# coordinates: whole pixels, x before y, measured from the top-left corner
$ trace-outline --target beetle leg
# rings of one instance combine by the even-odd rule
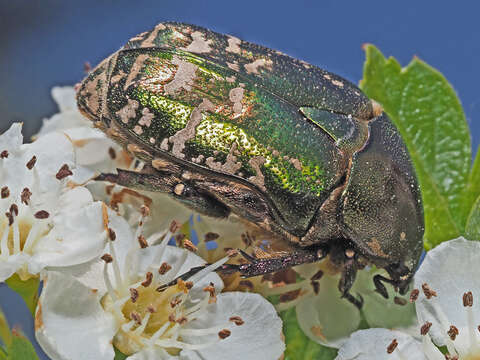
[[[373,277],[373,281],[377,292],[383,296],[384,298],[388,299],[388,293],[386,288],[384,284],[382,283],[385,282],[391,284],[396,287],[396,282],[381,275],[376,275]]]
[[[237,250],[250,262],[245,264],[223,264],[214,271],[227,275],[239,272],[242,277],[246,278],[275,272],[289,268],[300,264],[316,262],[326,257],[328,252],[322,248],[311,249],[300,249],[283,256],[267,258],[255,258],[241,250]],[[205,264],[205,265],[192,268],[187,272],[176,278],[170,282],[159,287],[156,291],[163,291],[167,288],[176,284],[179,279],[185,280],[211,264]]]
[[[229,216],[230,210],[223,204],[207,194],[197,190],[194,186],[184,181],[174,174],[168,172],[158,171],[150,167],[146,167],[142,172],[119,169],[117,169],[117,174],[108,174],[102,173],[94,179],[100,181],[106,181],[127,187],[143,190],[161,192],[169,194],[182,203],[193,210],[207,216],[224,218]]]
[[[357,265],[355,259],[352,258],[347,260],[344,264],[342,275],[338,285],[339,290],[342,294],[342,298],[345,298],[359,309],[361,309],[363,305],[363,300],[362,296],[357,294],[358,298],[357,298],[350,293],[350,290],[355,280],[356,275],[357,271]]]

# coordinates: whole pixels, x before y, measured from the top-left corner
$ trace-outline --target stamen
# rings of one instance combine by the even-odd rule
[[[242,318],[238,316],[233,316],[229,318],[229,322],[230,321],[234,322],[237,326],[240,326],[244,324],[244,322]]]
[[[9,154],[8,150],[4,150],[0,153],[0,157],[1,159],[8,158]]]
[[[14,217],[13,216],[10,212],[6,212],[5,215],[7,217],[8,221],[8,226],[11,226],[12,225],[14,221]],[[9,231],[7,230],[6,230],[7,232]]]
[[[141,233],[137,238],[137,240],[139,244],[141,249],[148,247],[148,244],[145,238]]]
[[[20,248],[20,241],[19,226],[18,221],[13,224],[13,254],[16,254],[20,253],[21,249]]]
[[[25,187],[22,192],[21,195],[21,202],[25,204],[25,205],[29,205],[28,204],[30,200],[30,196],[31,198],[32,192],[26,187]]]
[[[121,328],[124,332],[126,332],[130,331],[135,324],[135,321],[134,320],[130,320],[129,322],[122,325]]]
[[[105,254],[100,258],[105,261],[103,273],[105,285],[106,285],[107,291],[110,297],[114,302],[117,300],[117,295],[116,297],[115,292],[110,280],[108,272],[108,264],[112,262],[113,260],[112,256],[108,254]]]
[[[153,275],[152,272],[147,272],[146,275],[146,280],[141,283],[141,284],[143,287],[147,287],[151,284],[153,279]]]
[[[143,319],[142,318],[140,326],[136,329],[135,329],[133,333],[138,336],[142,334],[144,331],[152,314],[153,313],[147,312]]]
[[[48,212],[44,210],[39,210],[41,211],[37,211],[34,215],[35,218],[40,219],[47,219],[49,217],[49,213]]]
[[[133,311],[130,313],[130,317],[137,325],[141,325],[142,321],[141,316],[137,313],[139,312]]]
[[[33,168],[36,163],[37,159],[38,158],[34,155],[26,164],[26,166],[30,171]]]
[[[139,297],[139,293],[137,289],[133,288],[131,288],[129,289],[130,293],[130,298],[133,304],[134,303],[135,303]]]
[[[447,353],[446,355],[445,353],[445,359],[448,360],[459,360],[459,357],[456,355],[451,355]]]
[[[109,155],[112,160],[115,160],[116,156],[116,154],[115,150],[111,147],[109,147],[108,152]]]
[[[204,288],[203,291],[208,292],[209,294],[210,300],[209,298],[209,303],[215,303],[216,301],[216,296],[214,284],[211,282],[210,281],[210,285]]]
[[[4,258],[8,258],[9,254],[10,256],[10,251],[8,247],[8,240],[9,228],[5,228],[0,241],[0,255]]]
[[[59,180],[61,180],[71,175],[73,175],[73,173],[69,168],[67,164],[64,164],[59,170],[56,175],[56,178]]]
[[[116,235],[115,231],[111,228],[108,228],[108,236],[110,240],[111,241],[115,241],[116,239]]]
[[[403,306],[407,304],[407,300],[403,298],[396,296],[394,298],[394,303],[398,305]]]
[[[198,249],[190,240],[186,239],[183,242],[183,247],[188,250],[195,253],[196,251],[197,253]]]
[[[158,270],[158,272],[160,275],[164,275],[167,272],[173,267],[166,262],[163,262]]]
[[[454,341],[455,340],[457,335],[459,335],[459,331],[457,327],[453,325],[451,325],[447,333],[452,341]]]
[[[221,330],[218,334],[219,338],[223,340],[224,339],[225,339],[231,335],[231,331],[227,329],[225,329]]]
[[[121,274],[119,267],[119,265],[117,261],[113,261],[112,263],[116,282],[116,288],[121,288],[122,284],[123,284]],[[118,257],[116,255],[115,249],[112,242],[108,242],[111,254],[114,259],[118,259]]]
[[[463,306],[466,307],[472,307],[473,305],[473,296],[471,291],[470,291],[463,294]]]
[[[319,281],[311,281],[311,283],[313,290],[316,296],[317,294],[318,296],[320,289],[320,285]]]
[[[420,293],[418,289],[414,289],[411,291],[410,298],[410,303],[414,303],[418,298],[419,297],[419,293]]]
[[[40,223],[36,222],[35,221],[33,226],[30,230],[28,234],[27,238],[24,244],[23,249],[24,252],[28,252],[30,249],[34,244],[37,238],[37,236],[41,228],[41,227]]]
[[[169,322],[167,322],[154,333],[149,341],[149,344],[153,344],[154,343],[163,335],[170,325]]]
[[[180,329],[179,333],[181,334],[179,335],[194,336],[201,336],[213,334],[218,334],[219,332],[224,330],[223,327],[225,326],[216,326],[214,327],[209,328],[191,329]]]
[[[9,190],[8,186],[3,186],[5,187],[2,187],[0,192],[2,200],[3,199],[8,198],[10,194],[10,190]]]
[[[420,334],[423,336],[427,334],[429,331],[432,325],[432,323],[427,321],[428,322],[425,322],[422,326],[420,330]]]
[[[429,287],[430,286],[426,283],[425,283],[423,284],[422,285],[422,289],[427,299],[429,300],[433,297],[436,297],[437,295],[436,291],[435,291]]]
[[[11,204],[11,205],[9,209],[10,213],[15,216],[18,216],[19,212],[18,206],[15,203]]]
[[[106,263],[111,263],[113,261],[113,257],[109,254],[105,254],[101,256],[101,259]]]
[[[393,339],[391,343],[388,345],[387,349],[387,353],[389,354],[393,353],[393,351],[397,348],[398,344],[397,340],[395,339]]]

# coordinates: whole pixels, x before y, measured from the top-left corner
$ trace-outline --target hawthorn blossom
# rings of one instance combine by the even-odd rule
[[[132,360],[139,359],[278,359],[284,351],[284,345],[281,339],[281,322],[272,305],[259,295],[235,292],[221,293],[223,282],[213,271],[227,261],[228,256],[200,271],[172,284],[173,279],[195,267],[204,265],[205,261],[190,251],[166,244],[178,228],[175,223],[167,230],[145,239],[141,234],[136,238],[127,222],[109,210],[108,217],[110,240],[103,258],[103,264],[92,262],[92,267],[78,278],[66,273],[52,272],[47,273],[36,316],[36,337],[46,353],[54,359],[114,359],[114,350],[112,344]],[[158,242],[155,235],[163,239]]]
[[[469,241],[463,238],[459,238],[441,244],[428,252],[424,261],[414,277],[415,288],[411,293],[411,301],[415,302],[418,324],[414,336],[384,329],[369,329],[354,333],[340,349],[337,359],[342,360],[384,359],[388,360],[393,359],[404,360],[408,359],[445,360],[471,360],[480,359],[480,334],[478,325],[480,320],[480,275],[478,264],[480,257],[480,243],[476,241]],[[444,352],[440,351],[439,347],[444,347]]]
[[[30,144],[22,144],[21,124],[17,123],[11,126],[9,130],[0,136],[0,215],[0,281],[4,281],[16,272],[23,281],[35,276],[44,268],[70,266],[86,262],[99,255],[105,246],[106,233],[102,219],[102,203],[93,201],[91,194],[86,188],[77,186],[70,180],[77,171],[73,145],[68,137],[59,133],[51,133]]]

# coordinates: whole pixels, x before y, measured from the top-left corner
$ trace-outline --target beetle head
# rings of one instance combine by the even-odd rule
[[[413,167],[405,145],[398,131],[386,115],[382,114],[369,123],[369,138],[363,149],[354,155],[350,174],[346,188],[342,195],[340,206],[344,232],[354,243],[365,257],[377,266],[386,269],[397,287],[405,288],[417,267],[423,247],[424,219],[420,191]]]
[[[111,70],[113,67],[116,60],[116,53],[115,53],[103,61],[91,71],[81,83],[77,91],[77,104],[81,113],[93,121],[108,121],[103,116],[106,109],[106,100],[110,78]]]

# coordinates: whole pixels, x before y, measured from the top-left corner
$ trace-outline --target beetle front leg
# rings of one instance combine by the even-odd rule
[[[342,298],[345,298],[359,309],[361,309],[363,305],[363,298],[359,294],[357,298],[350,293],[350,290],[355,280],[357,271],[357,265],[355,259],[352,258],[347,260],[344,264],[342,275],[338,285],[338,289],[342,294]]]
[[[117,169],[117,174],[108,173],[110,174],[102,173],[94,179],[100,181],[106,181],[126,187],[143,190],[166,193],[170,195],[191,209],[207,216],[225,218],[230,214],[229,208],[209,195],[199,190],[194,186],[182,180],[175,174],[158,171],[150,167],[146,167],[141,172],[119,169]]]

